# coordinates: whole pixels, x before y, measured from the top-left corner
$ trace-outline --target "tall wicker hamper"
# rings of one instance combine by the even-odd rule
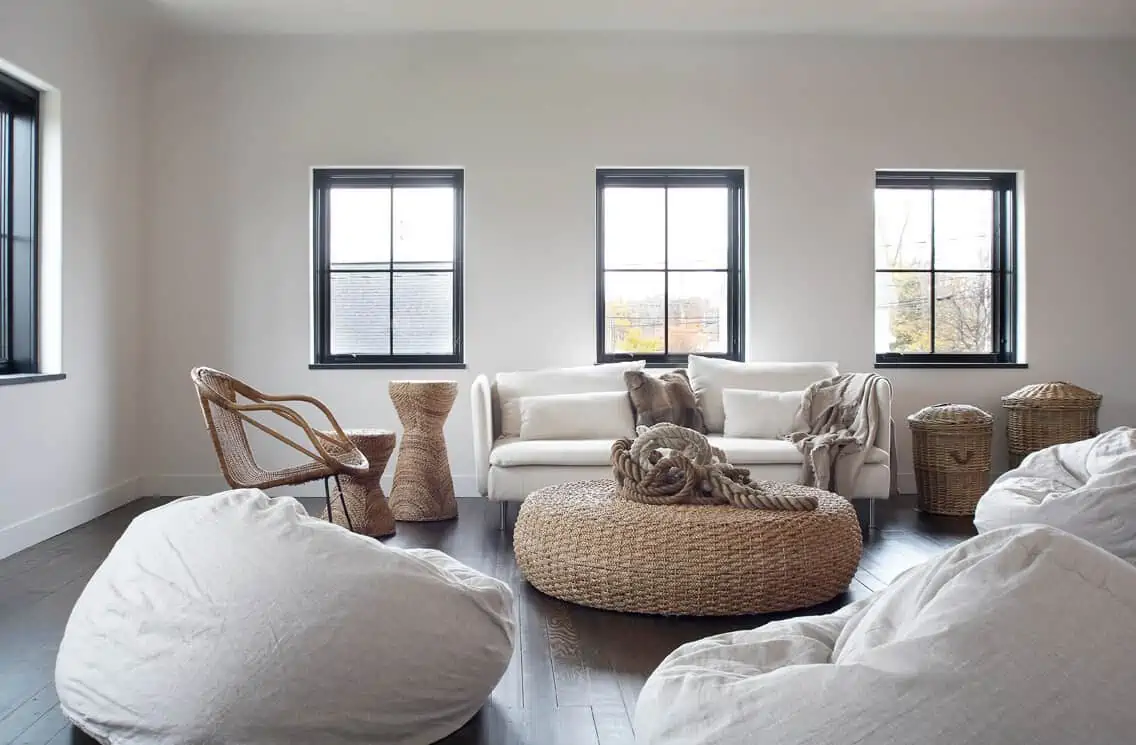
[[[1074,442],[1099,435],[1098,414],[1103,396],[1099,394],[1066,382],[1050,382],[1026,386],[1002,398],[1002,403],[1007,412],[1007,436],[1010,467],[1017,467],[1026,455],[1059,443]]]
[[[917,508],[921,511],[941,515],[973,515],[977,503],[989,486],[993,417],[979,408],[963,404],[941,404],[925,408],[907,418],[913,437],[914,466],[918,490]]]

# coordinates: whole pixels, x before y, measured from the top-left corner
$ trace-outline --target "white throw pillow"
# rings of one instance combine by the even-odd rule
[[[803,400],[804,390],[784,392],[744,390],[728,388],[723,390],[724,417],[724,436],[769,439],[782,438],[793,431],[794,420]]]
[[[699,406],[703,413],[706,426],[711,433],[722,433],[724,428],[725,416],[722,393],[725,388],[784,392],[802,390],[812,383],[838,374],[838,367],[836,362],[740,362],[690,355],[688,365],[689,375]]]
[[[622,373],[628,370],[642,370],[646,364],[642,361],[503,373],[496,375],[496,387],[501,417],[501,437],[520,437],[521,419],[520,398],[565,394],[607,392],[627,392]]]
[[[624,391],[527,397],[520,398],[521,421],[520,436],[521,440],[568,440],[634,437],[634,416],[628,392]]]

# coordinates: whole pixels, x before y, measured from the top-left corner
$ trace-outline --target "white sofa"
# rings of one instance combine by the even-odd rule
[[[634,366],[631,362],[622,364],[498,374],[494,380],[483,374],[475,379],[471,392],[476,470],[479,491],[484,497],[501,503],[503,522],[507,503],[523,501],[533,490],[573,480],[610,478],[610,433],[588,437],[586,432],[572,439],[521,439],[517,429],[519,399],[524,397],[626,391],[621,372]],[[775,391],[794,391],[837,373],[836,363],[734,363],[693,357],[688,372],[710,431],[709,442],[723,450],[732,463],[750,469],[753,478],[792,482],[801,480],[802,456],[794,445],[784,440],[724,436],[723,432],[722,387]],[[878,389],[881,428],[856,483],[854,498],[874,500],[888,498],[891,492],[891,387],[882,379]]]

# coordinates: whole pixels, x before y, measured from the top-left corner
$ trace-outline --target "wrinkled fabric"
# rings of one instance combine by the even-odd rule
[[[515,631],[512,593],[506,585],[433,550],[399,550],[309,516],[294,498],[272,499],[257,490],[239,490],[178,501],[136,517],[89,582],[71,614],[57,658],[56,683],[61,709],[72,722],[104,743],[271,745],[285,743],[422,745],[442,738],[469,720],[487,699],[511,658]]]
[[[1018,468],[1010,470],[997,479],[977,505],[974,523],[981,533],[1010,525],[1033,523],[1048,524],[1074,534],[1130,562],[1136,562],[1136,428],[1119,427],[1087,440],[1054,446],[1028,455]]]
[[[1004,529],[976,537],[905,573],[885,590],[831,615],[778,621],[753,630],[728,633],[684,645],[667,657],[647,681],[637,702],[634,722],[638,745],[853,745],[1113,745],[1132,742],[1136,726],[1136,666],[1131,665],[1136,651],[1136,568],[1072,535],[1043,525]]]
[[[794,443],[803,456],[801,483],[834,492],[849,499],[855,496],[855,485],[869,449],[876,441],[880,425],[877,384],[882,378],[874,373],[846,373],[813,383],[806,390],[794,422],[794,431],[785,438]]]

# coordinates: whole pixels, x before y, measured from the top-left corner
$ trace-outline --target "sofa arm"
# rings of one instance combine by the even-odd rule
[[[880,377],[876,384],[876,391],[879,410],[878,415],[879,427],[874,445],[891,454],[892,444],[892,389],[890,381],[886,378]]]
[[[488,480],[490,464],[489,459],[493,444],[493,433],[494,429],[491,385],[486,375],[478,375],[471,386],[472,421],[473,427],[473,448],[478,489],[481,496],[488,496],[489,489]]]

